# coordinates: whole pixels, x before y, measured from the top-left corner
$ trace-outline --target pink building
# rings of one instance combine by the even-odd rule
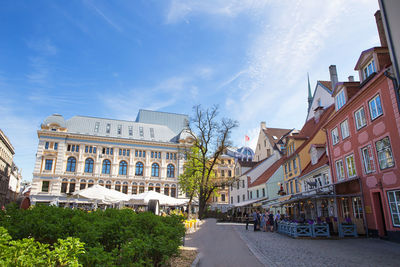
[[[334,89],[333,95],[335,99],[335,111],[325,126],[328,141],[330,164],[335,190],[339,221],[349,218],[356,223],[358,232],[363,234],[366,230],[369,235],[376,236],[386,236],[395,240],[400,240],[400,171],[398,167],[400,163],[400,116],[392,80],[386,76],[391,70],[391,63],[387,47],[375,47],[362,52],[355,68],[359,73],[361,82],[356,82],[350,77],[348,82],[337,83]]]

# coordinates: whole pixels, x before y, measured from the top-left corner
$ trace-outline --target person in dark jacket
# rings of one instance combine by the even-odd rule
[[[274,228],[274,216],[272,212],[273,211],[271,211],[268,216],[268,220],[270,228],[270,231],[273,232]]]

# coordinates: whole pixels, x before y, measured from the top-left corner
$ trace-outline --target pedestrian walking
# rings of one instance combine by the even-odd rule
[[[261,214],[261,219],[260,230],[262,229],[263,232],[265,232],[267,218],[265,212]]]
[[[274,216],[272,212],[270,212],[268,216],[268,220],[270,227],[270,231],[273,232],[274,228]]]
[[[255,232],[257,229],[257,224],[258,218],[257,220],[258,217],[257,212],[258,211],[254,210],[253,215],[254,229]]]

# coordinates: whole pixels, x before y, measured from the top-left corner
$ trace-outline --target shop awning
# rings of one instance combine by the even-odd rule
[[[265,198],[258,199],[252,200],[250,200],[242,202],[235,204],[233,205],[236,207],[243,207],[248,205],[252,205],[252,204],[260,202],[260,205],[257,206],[260,206],[261,205],[261,201],[263,201],[267,199],[267,197]],[[255,206],[254,204],[253,206]]]

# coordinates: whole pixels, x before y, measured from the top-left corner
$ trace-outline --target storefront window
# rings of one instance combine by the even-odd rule
[[[363,211],[361,199],[360,197],[353,197],[353,215],[356,219],[362,219],[363,217]]]
[[[390,191],[387,193],[389,202],[390,210],[391,215],[393,224],[395,226],[400,227],[400,190],[395,190],[397,191]]]
[[[343,218],[348,218],[350,217],[350,213],[349,206],[348,198],[342,198],[341,201],[342,210],[342,214]]]

